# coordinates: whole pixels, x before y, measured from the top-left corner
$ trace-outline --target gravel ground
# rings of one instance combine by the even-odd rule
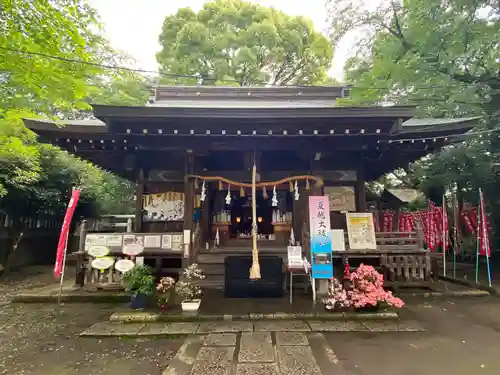
[[[116,306],[97,304],[67,304],[60,308],[53,304],[10,304],[9,300],[12,295],[21,290],[42,286],[52,282],[50,270],[39,268],[29,268],[21,274],[14,274],[9,279],[0,281],[0,374],[12,374],[63,375],[78,374],[95,375],[160,374],[182,343],[183,339],[102,339],[89,339],[77,337],[79,333],[93,324],[107,319]]]

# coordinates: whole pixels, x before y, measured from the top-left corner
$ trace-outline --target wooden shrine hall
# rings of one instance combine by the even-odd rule
[[[259,185],[256,192],[259,252],[264,256],[284,258],[291,233],[302,246],[305,254],[309,255],[308,195],[328,195],[330,199],[330,220],[332,229],[345,229],[345,211],[366,212],[365,183],[443,147],[474,127],[478,119],[413,119],[414,107],[347,107],[338,105],[336,100],[349,94],[349,87],[217,87],[203,86],[189,87],[159,86],[146,106],[123,106],[92,105],[95,120],[54,122],[45,120],[25,119],[25,125],[39,135],[41,141],[56,145],[105,169],[136,183],[135,219],[133,233],[144,235],[144,258],[162,274],[182,269],[188,262],[198,262],[207,274],[206,287],[222,288],[228,282],[224,259],[235,256],[248,257],[251,249],[251,169],[255,162]],[[411,233],[401,242],[376,234],[381,248],[359,256],[381,258],[409,250],[425,253],[423,246],[417,235]],[[146,239],[154,234],[163,235],[161,242]],[[87,283],[92,280],[91,272],[83,271]],[[429,278],[429,270],[414,277]],[[112,282],[118,277],[110,272],[108,280]],[[240,278],[249,278],[247,269]],[[334,254],[334,259],[341,260],[343,256]]]

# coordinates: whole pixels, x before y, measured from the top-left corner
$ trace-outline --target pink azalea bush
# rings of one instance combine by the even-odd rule
[[[400,308],[404,307],[404,303],[400,298],[394,297],[390,291],[385,291],[383,288],[384,281],[383,276],[371,266],[362,264],[350,275],[350,280],[352,283],[352,290],[348,292],[349,299],[353,307],[358,308],[373,306],[383,303],[393,307]]]
[[[329,291],[327,296],[323,302],[327,310],[332,310],[340,308],[347,308],[351,306],[351,302],[348,297],[348,295],[346,291],[338,280],[332,277],[329,287]]]

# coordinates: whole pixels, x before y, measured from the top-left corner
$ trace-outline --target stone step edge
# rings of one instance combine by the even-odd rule
[[[255,313],[245,314],[216,314],[194,313],[164,313],[142,312],[114,312],[108,320],[112,322],[129,323],[156,322],[192,322],[215,321],[254,321],[277,320],[303,320],[344,321],[383,320],[399,320],[399,314],[396,312],[342,313],[344,312],[322,313],[269,313],[259,314]]]

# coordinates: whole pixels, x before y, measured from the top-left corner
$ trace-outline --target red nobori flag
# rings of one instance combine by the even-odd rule
[[[406,220],[406,213],[399,213],[398,222],[398,232],[405,232]]]
[[[431,201],[429,201],[429,208],[427,213],[428,221],[429,232],[428,235],[428,247],[431,251],[435,251],[438,245],[438,241],[437,234],[438,233],[437,228],[436,218],[438,217],[436,214],[435,210],[436,208],[435,204]]]
[[[65,255],[69,233],[71,221],[79,199],[80,195],[80,190],[74,189],[70,200],[67,209],[64,219],[57,248],[56,260],[54,268],[54,277],[57,278],[60,276],[63,270],[64,257]]]
[[[484,196],[482,191],[480,188],[480,224],[478,229],[479,243],[479,255],[490,257],[491,255],[491,251],[489,238],[488,231],[488,222],[486,212],[485,213]]]
[[[382,231],[385,232],[393,232],[394,230],[394,219],[395,213],[392,211],[384,211],[383,214]]]
[[[471,208],[467,209],[463,209],[462,212],[462,216],[464,220],[466,227],[467,231],[473,234],[477,234],[478,220],[478,213],[476,208]]]

